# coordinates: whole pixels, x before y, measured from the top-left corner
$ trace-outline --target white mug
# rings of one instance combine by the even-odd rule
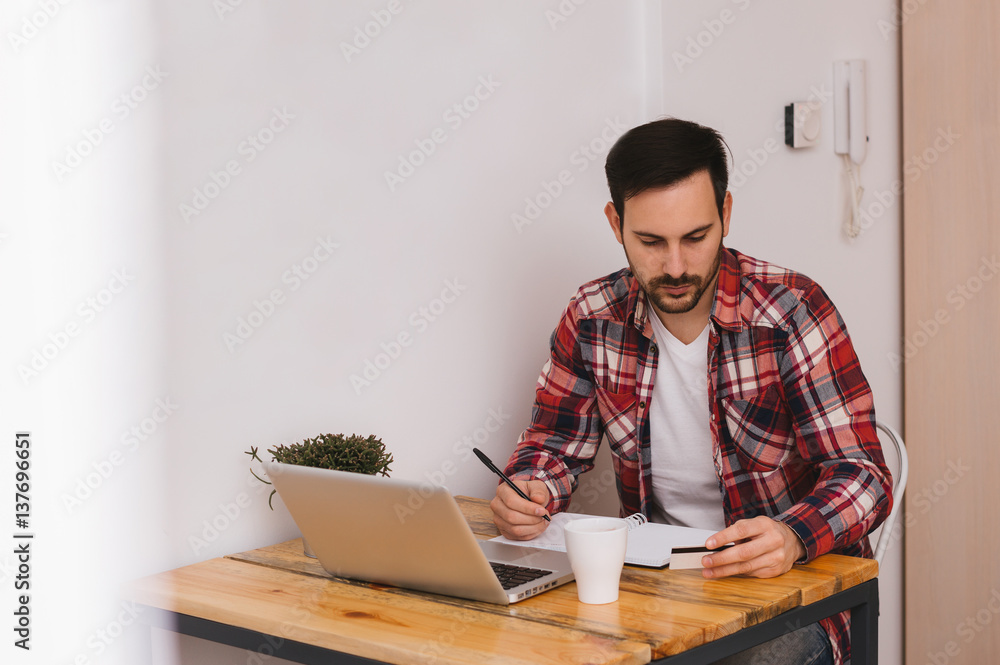
[[[564,527],[565,544],[575,578],[580,602],[588,604],[603,604],[618,601],[620,578],[624,563],[627,544],[628,529],[625,520],[613,518],[586,518],[570,521]]]

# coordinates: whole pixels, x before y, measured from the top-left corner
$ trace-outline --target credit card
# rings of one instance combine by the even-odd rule
[[[701,561],[703,557],[714,552],[720,552],[734,545],[731,543],[712,550],[705,547],[684,547],[672,548],[669,564],[670,570],[693,569],[699,569],[703,568]]]

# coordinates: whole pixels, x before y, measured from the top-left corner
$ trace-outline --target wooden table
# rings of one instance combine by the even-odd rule
[[[849,608],[852,612],[853,665],[877,663],[877,562],[829,554],[773,579],[732,578],[706,581],[697,570],[674,571],[625,566],[619,602],[605,605],[579,604],[574,582],[508,607],[329,577],[315,560],[303,556],[301,538],[269,547],[202,562],[139,580],[131,586],[130,597],[147,608],[142,615],[151,625],[302,663],[578,663],[708,663]],[[497,536],[486,500],[456,497],[470,525],[479,538]]]

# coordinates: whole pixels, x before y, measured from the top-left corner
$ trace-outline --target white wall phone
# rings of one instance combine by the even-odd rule
[[[846,227],[847,234],[853,238],[860,234],[860,204],[863,194],[863,189],[860,184],[860,165],[864,160],[867,152],[868,134],[867,130],[866,65],[864,60],[834,61],[834,133],[835,153],[843,155],[851,189],[851,198],[850,214]]]

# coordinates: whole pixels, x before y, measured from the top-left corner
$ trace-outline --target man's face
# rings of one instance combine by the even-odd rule
[[[622,227],[612,204],[608,204],[605,211],[617,238],[623,245],[631,270],[653,306],[663,314],[684,314],[701,305],[707,316],[721,259],[722,241],[728,233],[732,198],[727,191],[723,209],[723,220],[719,219],[714,192],[708,171],[701,171],[668,188],[643,191],[624,203],[625,220]],[[713,286],[706,300],[702,296]]]

